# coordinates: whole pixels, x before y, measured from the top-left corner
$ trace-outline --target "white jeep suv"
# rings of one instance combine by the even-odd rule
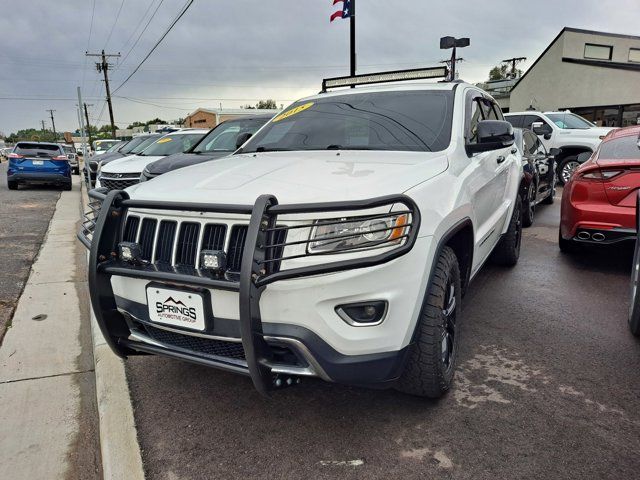
[[[548,112],[527,111],[509,113],[505,114],[505,119],[511,123],[516,128],[525,128],[533,130],[535,134],[539,136],[548,152],[553,148],[559,149],[560,153],[555,156],[557,178],[562,185],[568,181],[576,168],[580,165],[577,155],[587,152],[591,153],[595,151],[607,133],[614,129],[610,127],[599,127],[579,116],[568,111]]]
[[[521,235],[521,199],[519,193],[522,171],[511,127],[492,98],[475,86],[456,82],[368,87],[326,92],[298,101],[270,121],[231,157],[181,169],[124,190],[90,192],[92,210],[78,238],[90,249],[89,281],[93,309],[108,343],[121,357],[150,352],[249,375],[260,392],[297,383],[304,375],[352,385],[393,387],[418,396],[440,397],[452,382],[458,349],[461,300],[465,288],[491,254],[496,262],[512,267],[518,260]]]

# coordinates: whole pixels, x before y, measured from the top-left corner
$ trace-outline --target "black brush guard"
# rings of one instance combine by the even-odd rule
[[[415,243],[420,228],[420,212],[414,201],[405,195],[391,195],[356,201],[279,205],[274,195],[261,195],[253,205],[225,205],[132,200],[125,191],[98,189],[89,192],[89,210],[77,238],[90,250],[88,278],[92,305],[99,326],[107,342],[114,351],[124,358],[130,351],[119,343],[119,338],[127,337],[129,332],[122,315],[117,309],[110,278],[115,275],[181,284],[188,286],[238,291],[241,338],[249,373],[257,390],[265,395],[274,388],[274,375],[266,364],[270,356],[270,348],[263,337],[259,302],[266,285],[275,281],[369,267],[388,262],[407,253]],[[117,257],[117,247],[123,236],[127,211],[131,208],[250,215],[239,278],[234,279],[215,277],[196,269],[186,273],[174,267],[159,269],[152,265],[137,266],[121,262]],[[279,215],[351,212],[401,204],[405,209],[388,213],[359,216],[359,219],[372,219],[405,214],[409,215],[410,221],[404,225],[403,235],[392,240],[401,243],[393,249],[370,256],[288,269],[276,268],[284,260],[308,256],[321,257],[321,253],[277,257],[274,252],[284,252],[284,246],[304,243],[309,244],[311,240],[269,244],[276,236],[271,233],[281,229],[311,228],[320,224],[339,223],[339,220],[307,223],[282,227],[276,224]],[[354,234],[325,237],[323,241],[340,241]],[[346,248],[338,251],[363,251],[356,248]],[[389,241],[381,241],[382,246]]]

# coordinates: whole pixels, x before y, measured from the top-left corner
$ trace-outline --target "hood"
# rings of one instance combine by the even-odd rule
[[[178,169],[223,157],[231,154],[233,152],[209,152],[200,154],[190,153],[178,153],[165,157],[146,166],[147,172],[152,176],[162,175],[170,171]]]
[[[101,172],[108,173],[134,173],[141,174],[143,170],[148,164],[163,158],[163,156],[152,156],[130,155],[112,161],[102,167]]]
[[[125,155],[121,153],[117,152],[111,152],[100,156],[96,161],[102,162],[104,164],[108,163],[114,160],[124,157]]]
[[[131,187],[127,190],[132,198],[148,200],[161,200],[173,202],[195,202],[233,204],[253,204],[260,194],[274,194],[280,203],[298,203],[364,199],[390,194],[398,194],[445,171],[448,166],[447,157],[443,153],[370,151],[314,151],[310,152],[271,152],[233,155],[214,162],[207,162],[181,169]]]

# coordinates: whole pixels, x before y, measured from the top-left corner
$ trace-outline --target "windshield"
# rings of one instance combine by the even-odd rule
[[[561,113],[557,114],[547,114],[547,117],[553,122],[561,129],[586,129],[590,128],[595,127],[595,125],[583,118],[575,114],[567,113]]]
[[[110,149],[115,144],[120,143],[120,141],[114,140],[96,140],[98,141],[94,141],[94,143],[93,147],[95,151],[106,151]]]
[[[264,119],[253,119],[233,120],[224,122],[208,133],[192,151],[193,153],[216,152],[232,152],[237,149],[236,140],[240,134],[247,133],[253,134],[270,119],[266,118]]]
[[[190,133],[188,134],[184,134],[168,135],[161,138],[142,152],[142,155],[147,156],[167,156],[172,154],[185,152],[193,147],[204,135],[204,133]]]
[[[393,91],[339,95],[298,102],[276,117],[251,139],[244,148],[243,153],[280,150],[314,150],[337,149],[366,150],[427,151],[444,150],[450,142],[453,101],[453,91],[416,90],[412,91]]]
[[[138,154],[140,153],[152,144],[156,142],[158,139],[162,137],[162,135],[155,135],[148,137],[144,137],[140,143],[133,148],[127,153],[134,154]]]
[[[612,160],[635,159],[640,160],[640,141],[638,137],[634,135],[630,135],[603,142],[601,145],[598,157],[600,159]]]
[[[71,146],[64,145],[63,148],[66,153],[75,153],[76,151],[75,147]]]

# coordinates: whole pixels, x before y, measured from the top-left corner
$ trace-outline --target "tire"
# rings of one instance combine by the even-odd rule
[[[574,253],[577,251],[577,247],[579,247],[573,241],[564,239],[559,230],[558,237],[558,244],[561,252],[567,254]]]
[[[7,181],[8,189],[11,190],[17,190],[18,188],[18,182],[16,181]]]
[[[516,265],[519,258],[522,235],[522,198],[518,195],[507,232],[503,236],[495,248],[492,257],[493,262],[503,266],[512,267]]]
[[[66,191],[71,191],[72,189],[72,184],[70,183],[66,184],[63,185],[63,190]]]
[[[416,328],[415,340],[410,347],[409,355],[404,370],[395,387],[399,391],[412,395],[431,398],[439,398],[449,390],[454,375],[456,359],[458,354],[461,295],[461,286],[460,269],[456,255],[450,247],[444,247],[438,258],[433,276],[427,290]]]
[[[577,155],[565,157],[561,162],[558,167],[558,182],[562,185],[566,184],[570,178],[574,170],[580,166],[577,160]]]
[[[532,226],[534,219],[536,205],[535,202],[537,189],[536,185],[532,183],[529,187],[527,194],[527,198],[523,208],[522,224],[524,228]]]
[[[74,167],[72,171],[72,174],[77,175],[79,175],[80,174],[79,167]]]
[[[556,191],[555,185],[554,185],[551,190],[551,193],[541,201],[541,203],[546,205],[550,205],[554,204],[554,199]]]
[[[640,337],[640,296],[638,290],[640,286],[640,241],[636,240],[635,252],[634,255],[630,285],[630,302],[629,317],[628,321],[630,330],[633,335]]]

